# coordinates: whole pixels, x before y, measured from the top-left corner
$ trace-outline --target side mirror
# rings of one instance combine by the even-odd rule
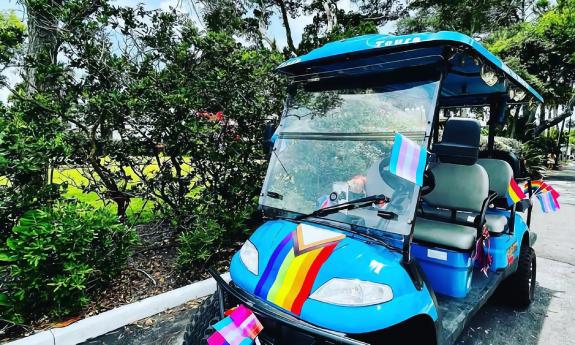
[[[268,156],[271,155],[273,148],[275,140],[274,136],[275,130],[274,124],[271,122],[267,122],[265,125],[263,136],[263,143],[262,141],[264,153]]]

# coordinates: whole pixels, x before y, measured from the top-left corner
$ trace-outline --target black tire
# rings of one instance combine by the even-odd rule
[[[202,304],[197,308],[196,312],[192,315],[191,320],[185,331],[183,345],[206,345],[208,337],[214,332],[213,325],[219,321],[220,321],[219,300],[216,293],[202,302]]]
[[[527,246],[526,248],[521,250],[517,270],[513,275],[509,277],[508,292],[508,296],[511,300],[514,306],[523,309],[527,309],[534,299],[536,283],[536,255],[534,249]]]

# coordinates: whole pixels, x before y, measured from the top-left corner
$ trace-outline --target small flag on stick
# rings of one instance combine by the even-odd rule
[[[545,192],[536,195],[540,203],[542,211],[546,213],[556,212],[560,207],[560,206],[557,199],[553,196],[553,193],[549,192]]]
[[[252,312],[247,307],[240,305],[227,317],[217,323],[213,326],[216,331],[208,339],[208,345],[247,345],[254,344],[254,340],[261,331],[262,331],[263,327]]]
[[[560,195],[552,186],[541,180],[533,180],[535,181],[531,181],[531,190],[533,191],[533,195],[544,192],[551,192],[553,196],[556,200]],[[529,192],[529,185],[527,182],[524,187],[525,194]]]
[[[391,153],[390,166],[390,172],[402,178],[421,186],[423,185],[423,177],[427,159],[427,152],[425,147],[419,145],[401,134],[396,133]]]
[[[526,197],[525,193],[521,189],[518,185],[514,178],[511,178],[509,183],[507,195],[507,201],[509,206],[511,206],[515,204]]]

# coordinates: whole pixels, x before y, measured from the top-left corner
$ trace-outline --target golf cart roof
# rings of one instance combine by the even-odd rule
[[[291,77],[298,82],[320,78],[353,77],[381,74],[385,79],[385,73],[396,71],[409,72],[398,75],[414,74],[437,73],[443,68],[447,68],[442,84],[440,106],[469,106],[490,104],[494,96],[502,98],[509,103],[527,102],[531,100],[543,102],[542,96],[503,62],[475,40],[468,36],[457,32],[443,31],[435,33],[421,33],[398,36],[379,34],[365,35],[329,43],[306,54],[286,61],[277,68],[278,72]],[[482,72],[495,72],[498,77],[495,85],[489,86],[482,80]],[[528,97],[511,99],[509,95],[509,89],[525,92]],[[398,77],[396,72],[393,78]]]

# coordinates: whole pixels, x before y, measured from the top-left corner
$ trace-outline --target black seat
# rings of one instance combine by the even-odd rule
[[[463,165],[471,165],[475,164],[478,158],[481,126],[479,122],[475,119],[461,118],[451,118],[445,123],[443,134],[442,141],[433,145],[433,151],[442,162]]]

